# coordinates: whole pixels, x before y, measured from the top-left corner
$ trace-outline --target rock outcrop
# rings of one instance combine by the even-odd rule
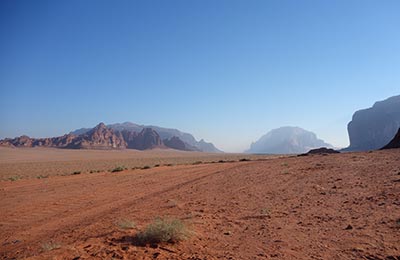
[[[260,138],[257,142],[251,144],[251,148],[245,152],[250,153],[278,154],[295,154],[304,153],[314,148],[323,147],[332,147],[331,145],[326,143],[322,140],[318,139],[314,133],[310,132],[298,127],[283,127],[276,129],[272,130],[268,133]]]
[[[157,132],[150,128],[144,128],[138,135],[133,138],[129,146],[135,148],[133,149],[143,150],[152,149],[158,147],[163,147],[163,144],[159,134]]]
[[[348,131],[350,143],[350,146],[343,151],[362,151],[379,149],[389,143],[400,127],[400,95],[391,97],[383,101],[376,102],[371,108],[360,110],[354,113],[352,120],[348,125]]]
[[[174,136],[169,139],[164,139],[163,141],[166,147],[178,150],[189,151],[201,151],[195,147],[189,145],[181,140],[179,137]]]
[[[313,149],[305,153],[298,155],[300,156],[317,155],[335,154],[340,153],[339,151],[330,148],[322,147],[320,148]]]
[[[382,150],[385,149],[391,149],[400,148],[400,128],[399,128],[397,133],[393,138],[388,144],[381,148]]]
[[[100,123],[94,128],[88,132],[85,133],[72,140],[72,142],[66,148],[83,149],[123,149],[127,147],[127,145],[121,133],[119,132],[114,132],[114,130],[107,127],[104,123]]]

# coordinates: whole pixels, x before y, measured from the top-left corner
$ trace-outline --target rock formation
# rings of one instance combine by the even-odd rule
[[[199,149],[186,143],[179,138],[175,136],[165,140],[165,145],[158,132],[151,128],[138,128],[139,132],[127,129],[116,130],[110,127],[108,127],[103,123],[101,123],[88,131],[80,129],[81,134],[77,135],[71,133],[63,136],[50,138],[31,138],[27,136],[23,136],[12,139],[8,138],[0,141],[0,146],[17,147],[50,147],[76,149],[131,149],[144,150],[156,148],[165,148],[167,147],[180,150],[189,151],[200,151]]]
[[[186,148],[191,147],[190,149],[205,152],[219,153],[223,151],[216,148],[212,143],[208,143],[203,140],[197,141],[191,134],[179,131],[180,130],[175,129],[149,125],[141,125],[130,122],[125,122],[123,123],[119,123],[107,125],[107,127],[111,128],[115,131],[119,131],[123,133],[126,132],[135,132],[139,133],[141,131],[145,128],[150,128],[156,131],[160,136],[162,140],[170,139],[173,137],[177,137],[185,143]],[[78,135],[88,132],[91,128],[82,128],[71,132],[71,134]]]
[[[326,143],[322,140],[318,139],[314,133],[305,130],[298,127],[282,127],[277,129],[272,130],[268,133],[260,138],[257,142],[251,144],[251,148],[245,152],[250,153],[254,153],[277,154],[293,154],[304,153],[314,148],[323,147],[332,147],[331,145]]]
[[[399,128],[397,133],[389,143],[380,149],[391,149],[400,148],[400,128]]]
[[[376,102],[371,108],[360,110],[354,113],[352,120],[348,125],[348,130],[350,145],[345,151],[362,151],[379,149],[389,143],[400,127],[400,95],[389,98],[383,101]]]
[[[325,154],[333,154],[340,153],[340,152],[330,148],[322,147],[320,148],[313,149],[305,153],[298,155],[301,156],[305,156],[318,154],[320,155]]]
[[[181,140],[179,137],[174,136],[169,139],[164,139],[163,141],[165,145],[166,146],[173,149],[187,151],[201,151],[195,147],[189,145]]]

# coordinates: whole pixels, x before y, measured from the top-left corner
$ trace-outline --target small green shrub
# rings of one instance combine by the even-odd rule
[[[119,172],[124,171],[124,167],[120,166],[117,167],[111,170],[111,172]]]
[[[196,165],[204,163],[201,161],[195,161],[197,162],[193,162],[192,165]]]
[[[38,179],[48,178],[50,176],[48,175],[39,175],[35,177]]]
[[[153,222],[146,227],[144,231],[138,233],[136,237],[138,242],[141,244],[174,243],[187,239],[190,235],[190,232],[186,226],[182,221],[178,219],[162,218],[156,218]]]
[[[12,176],[7,179],[11,181],[16,181],[22,178],[19,176]]]

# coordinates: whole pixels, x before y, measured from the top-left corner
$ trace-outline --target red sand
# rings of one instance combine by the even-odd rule
[[[292,157],[258,161],[192,165],[156,168],[115,173],[105,173],[0,182],[0,255],[2,259],[24,258],[41,259],[361,259],[400,259],[400,149],[367,153],[352,153],[323,156]],[[132,237],[157,216],[170,216],[182,219],[195,233],[190,239],[176,244],[163,244],[156,247],[141,247],[132,243]],[[115,222],[124,219],[133,220],[137,225],[137,229],[121,230]],[[50,242],[59,245],[59,249],[45,250],[43,245]]]

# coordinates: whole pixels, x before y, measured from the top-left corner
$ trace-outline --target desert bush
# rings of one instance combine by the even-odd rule
[[[243,158],[239,160],[240,162],[249,161],[251,160],[247,158]]]
[[[11,181],[16,181],[22,178],[19,176],[12,176],[7,179]]]
[[[141,168],[143,169],[150,169],[151,167],[147,165],[143,167]]]
[[[168,218],[156,218],[152,223],[147,226],[144,230],[137,234],[137,241],[141,244],[168,243],[175,243],[186,239],[190,236],[190,232],[186,226],[182,221],[178,219]]]
[[[48,178],[50,176],[48,175],[39,175],[35,177],[38,179]]]
[[[124,167],[123,166],[119,166],[111,170],[111,172],[120,172],[124,170]]]
[[[160,167],[160,164],[155,164],[154,167]]]
[[[197,162],[193,162],[192,165],[196,165],[204,163],[201,161],[195,161]]]
[[[75,171],[71,174],[73,175],[77,175],[81,174],[81,171]]]

